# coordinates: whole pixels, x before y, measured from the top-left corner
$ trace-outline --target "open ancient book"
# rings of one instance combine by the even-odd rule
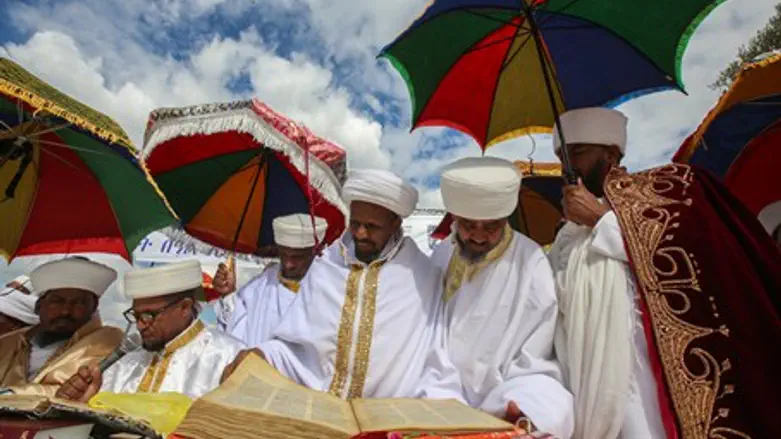
[[[325,438],[344,439],[386,432],[414,433],[419,432],[446,434],[477,432],[504,432],[513,430],[513,425],[452,400],[384,399],[358,399],[346,401],[327,394],[302,387],[283,376],[267,363],[254,355],[250,355],[222,386],[194,402],[183,421],[176,430],[177,435],[193,439],[234,438],[286,439],[291,438]]]

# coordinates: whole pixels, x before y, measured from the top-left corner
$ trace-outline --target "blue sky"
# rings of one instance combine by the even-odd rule
[[[437,186],[439,168],[456,158],[479,154],[479,149],[466,136],[444,129],[428,128],[409,133],[409,100],[402,79],[386,62],[375,59],[376,53],[425,8],[427,0],[370,1],[366,0],[36,0],[20,1],[0,0],[6,19],[0,31],[0,55],[10,57],[59,88],[117,119],[140,146],[146,116],[154,107],[196,104],[255,96],[348,149],[351,167],[383,167],[398,172],[421,189],[422,207],[441,207]],[[719,95],[707,88],[742,45],[766,22],[776,0],[729,1],[717,9],[697,32],[684,58],[684,77],[690,96],[670,91],[644,97],[618,107],[630,117],[630,142],[626,164],[634,170],[667,162],[683,138],[693,130]],[[525,137],[489,149],[489,154],[523,160],[532,152],[532,141]],[[533,156],[538,161],[553,160],[549,136],[538,136]]]

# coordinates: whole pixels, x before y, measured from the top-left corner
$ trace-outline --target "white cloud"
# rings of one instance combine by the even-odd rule
[[[11,56],[61,89],[115,117],[137,142],[141,138],[147,114],[152,108],[229,100],[254,94],[289,116],[308,124],[314,131],[347,147],[352,167],[389,167],[410,179],[435,175],[440,168],[455,158],[481,153],[473,142],[457,136],[458,144],[444,152],[422,157],[417,152],[427,142],[442,143],[442,129],[428,128],[408,133],[409,105],[403,79],[384,62],[375,60],[376,52],[405,28],[425,7],[428,0],[402,0],[391,2],[348,0],[161,0],[145,2],[86,0],[78,2],[12,3],[7,7],[13,23],[31,36],[24,43],[4,45]],[[628,164],[633,170],[669,161],[671,151],[680,143],[683,134],[692,131],[718,96],[707,88],[744,42],[765,23],[774,6],[775,0],[756,0],[749,3],[727,2],[715,10],[696,33],[685,56],[683,73],[690,95],[667,92],[641,98],[620,107],[631,117]],[[188,34],[192,41],[180,42],[169,31],[181,25],[198,29],[219,10],[223,19],[261,11],[268,16],[296,17],[294,41],[264,41],[257,29],[250,27],[231,37],[209,30]],[[529,137],[494,146],[487,153],[513,159],[525,159],[532,149]],[[534,160],[555,161],[547,137],[538,137]],[[235,93],[227,85],[236,78],[247,77],[251,90]],[[424,190],[421,205],[441,205],[434,193]],[[361,107],[401,122],[384,125]],[[279,56],[275,49],[282,43],[294,46],[289,55]],[[313,56],[310,42],[317,42],[317,56]],[[348,77],[334,75],[344,68]],[[177,53],[168,53],[169,46],[177,47]]]

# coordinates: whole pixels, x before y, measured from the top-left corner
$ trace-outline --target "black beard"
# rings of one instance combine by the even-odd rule
[[[607,175],[608,165],[604,159],[600,159],[597,163],[587,175],[581,177],[584,185],[591,193],[600,198],[604,196],[604,177]]]
[[[56,342],[66,340],[72,337],[74,333],[58,332],[52,332],[49,331],[45,332],[41,332],[36,336],[36,340],[39,345],[44,347]]]

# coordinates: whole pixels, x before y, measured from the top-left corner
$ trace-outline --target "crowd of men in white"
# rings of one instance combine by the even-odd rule
[[[42,299],[28,297],[2,305],[18,307],[16,315],[49,330],[30,338],[21,329],[0,339],[0,376],[9,392],[38,392],[83,401],[100,392],[180,392],[196,398],[217,387],[247,355],[259,355],[296,383],[344,398],[377,397],[452,398],[474,407],[562,438],[653,438],[665,436],[643,332],[630,329],[639,324],[634,287],[615,214],[582,184],[565,187],[565,212],[569,222],[560,232],[549,256],[536,243],[509,228],[507,219],[517,205],[522,175],[511,162],[492,157],[458,159],[441,173],[441,191],[446,210],[456,217],[452,238],[441,243],[429,259],[402,231],[402,221],[412,213],[418,198],[416,190],[390,171],[355,170],[343,187],[343,196],[350,209],[348,230],[341,239],[324,249],[316,249],[328,224],[303,214],[277,218],[272,225],[282,259],[234,294],[236,276],[223,265],[213,283],[224,296],[217,302],[217,327],[205,326],[198,318],[198,305],[194,298],[202,280],[200,264],[194,261],[126,273],[123,290],[134,302],[125,315],[142,334],[145,345],[101,373],[95,360],[111,351],[122,336],[120,330],[101,326],[92,306],[118,275],[110,268],[78,257],[44,264],[31,273],[31,289]],[[592,352],[572,341],[587,336],[575,315],[561,316],[559,301],[566,301],[584,284],[594,290],[614,288],[627,298],[618,318],[626,322],[627,332],[616,331],[615,337],[634,337],[633,353]],[[587,109],[563,114],[562,127],[570,148],[588,144],[616,167],[626,149],[626,118],[615,110]],[[627,354],[630,382],[612,381],[595,369],[607,359],[594,356]],[[592,265],[573,263],[569,255],[584,245],[614,265],[597,276],[588,271]],[[582,176],[590,172],[588,161],[572,157]],[[26,385],[14,385],[14,368]],[[554,139],[557,154],[562,146]],[[612,340],[598,341],[609,347]]]

